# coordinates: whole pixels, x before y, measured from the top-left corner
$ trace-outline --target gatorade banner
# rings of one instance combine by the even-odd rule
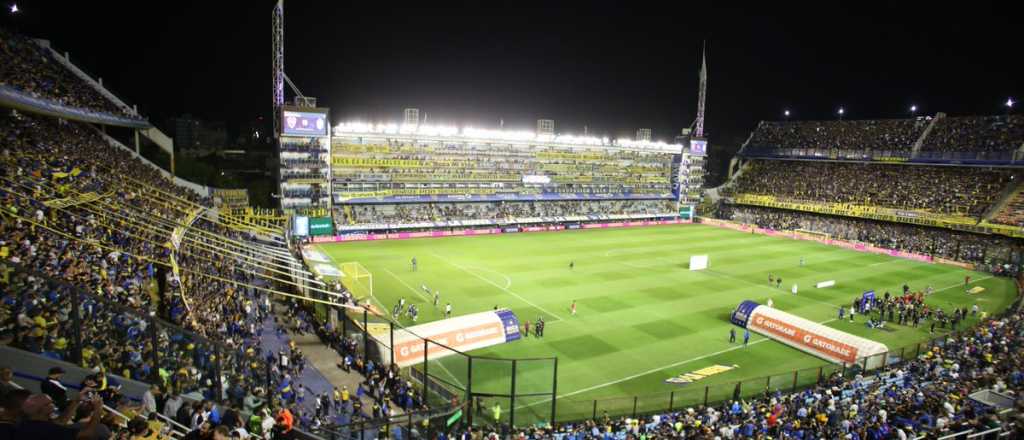
[[[759,305],[750,314],[746,327],[754,332],[808,353],[836,363],[852,364],[865,357],[872,357],[873,362],[869,369],[881,366],[882,360],[877,355],[888,352],[888,348],[883,344],[829,327],[780,310]]]
[[[461,316],[423,324],[402,329],[395,328],[394,335],[393,362],[402,368],[422,363],[424,359],[424,347],[428,345],[427,359],[432,360],[456,354],[455,350],[463,352],[513,341],[520,338],[518,318],[510,311],[504,310],[490,311]],[[434,343],[425,344],[424,339],[428,339]]]

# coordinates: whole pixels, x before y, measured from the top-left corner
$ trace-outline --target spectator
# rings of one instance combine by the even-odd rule
[[[41,382],[40,387],[42,393],[50,397],[52,403],[61,411],[65,410],[68,406],[67,388],[60,381],[66,372],[60,367],[53,367],[49,369],[47,377],[45,381]]]

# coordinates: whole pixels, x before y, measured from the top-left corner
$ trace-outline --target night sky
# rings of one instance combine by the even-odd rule
[[[799,119],[831,119],[840,105],[846,108],[846,119],[904,117],[913,103],[925,113],[999,114],[1008,96],[1024,100],[1020,15],[1004,6],[975,1],[947,7],[937,2],[891,6],[854,3],[843,5],[767,6],[682,10],[660,3],[620,2],[499,2],[487,7],[465,4],[374,2],[320,2],[289,0],[285,6],[286,71],[303,91],[331,109],[332,120],[399,121],[403,107],[418,107],[434,122],[496,127],[501,118],[507,128],[533,128],[536,118],[555,118],[557,132],[582,133],[585,124],[592,134],[632,136],[638,127],[653,127],[655,139],[668,140],[695,117],[700,45],[707,38],[710,68],[707,127],[713,145],[738,146],[760,119],[779,119],[787,107]],[[34,37],[47,38],[59,49],[72,52],[72,60],[100,77],[127,102],[136,104],[154,121],[188,112],[204,119],[226,121],[231,128],[271,111],[271,1],[178,3],[136,2],[51,2],[24,0],[16,17],[5,12],[2,24]]]

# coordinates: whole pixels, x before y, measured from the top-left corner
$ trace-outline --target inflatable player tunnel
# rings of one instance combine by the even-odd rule
[[[835,363],[866,366],[867,370],[884,366],[888,348],[883,344],[817,323],[786,312],[747,300],[741,303],[732,313],[731,323],[790,346],[802,351]]]

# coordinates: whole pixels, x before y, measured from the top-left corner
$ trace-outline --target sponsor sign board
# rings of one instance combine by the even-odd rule
[[[775,339],[786,344],[837,362],[850,363],[855,363],[858,357],[858,348],[854,346],[844,343],[809,329],[755,312],[748,322],[748,327],[763,334],[770,335]]]

